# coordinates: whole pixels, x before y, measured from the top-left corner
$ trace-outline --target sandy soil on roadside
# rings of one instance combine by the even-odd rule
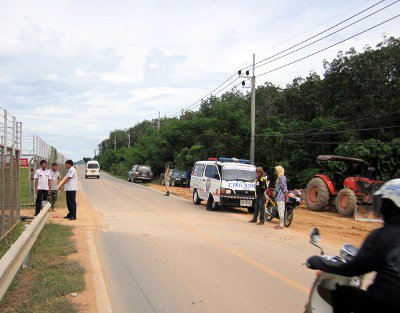
[[[335,212],[314,212],[307,210],[304,203],[300,207],[296,209],[293,223],[290,227],[290,231],[294,231],[306,236],[308,235],[313,227],[318,227],[321,233],[322,239],[325,242],[336,244],[350,243],[355,245],[360,246],[367,234],[376,228],[381,227],[382,223],[357,221],[350,217],[344,217]],[[192,196],[189,188],[179,187],[170,187],[170,193],[188,200],[192,200]],[[165,187],[155,183],[145,185],[156,190],[165,191]],[[273,224],[278,223],[278,220],[274,219],[269,223]]]

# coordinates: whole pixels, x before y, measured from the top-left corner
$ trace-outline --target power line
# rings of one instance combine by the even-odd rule
[[[356,145],[375,146],[379,146],[388,144],[391,142],[375,142],[371,143],[359,142],[341,142],[317,141],[304,141],[288,140],[284,140],[285,142],[292,143],[306,144],[325,145]]]
[[[340,41],[326,47],[308,55],[288,63],[270,70],[258,75],[258,77],[265,75],[278,70],[294,64],[320,53],[331,48],[351,39],[356,37],[369,31],[386,23],[399,17],[400,17],[400,13],[384,21],[362,31],[356,34],[346,38]]]
[[[224,85],[238,74],[235,72],[215,88],[200,99],[196,101],[190,105],[181,109],[181,111],[172,115],[172,117],[179,115],[181,112],[182,111],[186,111],[192,109],[200,104],[201,104],[202,100],[206,98],[210,95],[211,95],[217,90]]]
[[[397,0],[386,6],[380,9],[375,11],[370,14],[355,21],[331,33],[327,34],[327,35],[309,43],[299,48],[282,55],[279,54],[283,53],[281,52],[275,55],[280,55],[279,57],[274,58],[271,60],[272,57],[267,58],[262,61],[257,62],[258,65],[255,67],[257,68],[261,67],[276,61],[290,55],[306,48],[331,36],[360,22],[378,13],[399,2],[400,0]],[[265,62],[263,62],[267,60],[269,60],[270,61]],[[285,51],[289,50],[291,49],[287,49]]]
[[[181,109],[181,111],[171,116],[174,117],[178,115],[183,111],[186,111],[195,109],[201,105],[204,99],[207,99],[207,97],[213,94],[215,94],[215,95],[222,92],[228,88],[233,84],[240,78],[238,77],[237,77],[228,84],[224,86],[223,85],[227,82],[233,78],[238,74],[236,73],[234,74],[222,84],[221,84],[211,92],[206,95],[206,96],[192,104],[191,106]],[[222,86],[223,86],[221,89],[217,89]],[[238,86],[237,84],[234,88]],[[241,84],[241,83],[242,82],[238,83]]]
[[[391,129],[395,129],[400,128],[400,125],[396,125],[392,126],[378,127],[368,128],[364,128],[347,130],[337,131],[333,131],[319,132],[306,134],[304,133],[299,133],[279,134],[261,134],[258,136],[267,137],[290,137],[295,136],[293,137],[300,136],[305,136],[324,135],[346,133],[359,132],[375,130]]]
[[[318,25],[316,25],[301,33],[292,37],[291,37],[284,41],[280,43],[261,50],[254,52],[257,54],[261,53],[274,48],[279,47],[288,42],[297,38],[301,37],[301,36],[306,34],[317,28],[326,24],[334,20],[335,20],[349,12],[362,6],[372,1],[366,1],[364,2],[359,4],[341,13],[330,19],[329,19]],[[377,4],[378,4],[385,1],[385,0],[378,2]]]
[[[359,12],[340,22],[316,34],[294,45],[290,47],[271,56],[261,60],[255,63],[257,65],[265,61],[275,57],[292,49],[315,38],[324,33],[332,29],[333,29],[342,24],[365,12],[378,5],[385,1],[386,0],[382,0],[369,7]],[[242,69],[243,70],[253,67],[251,66],[253,65],[249,65]]]
[[[317,37],[322,34],[344,23],[363,13],[380,4],[386,0],[382,0],[378,2],[357,13],[342,21],[314,35],[309,38],[278,53],[265,59],[258,61],[256,65],[267,60],[279,55],[296,47],[312,39]],[[234,77],[237,73],[234,73],[225,80],[214,89],[201,98],[196,101],[188,106],[183,108],[178,112],[170,116],[173,117],[178,116],[181,112],[193,109],[201,105],[202,100],[215,93],[218,89],[222,87]],[[290,53],[290,54],[295,52],[326,38],[348,27],[349,27],[362,20],[361,19],[343,28],[320,39],[309,44],[308,45]],[[369,17],[374,14],[375,14],[393,4],[400,1],[398,0],[393,3],[363,18],[364,19]],[[230,83],[221,90],[217,91],[221,92],[231,85],[233,83]],[[250,65],[244,68],[245,69],[249,68],[253,65]],[[275,60],[268,62],[269,64]],[[261,64],[256,67],[262,66]],[[282,58],[283,56],[279,57]]]

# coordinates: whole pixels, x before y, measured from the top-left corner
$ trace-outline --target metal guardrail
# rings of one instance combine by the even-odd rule
[[[41,211],[27,228],[20,236],[17,240],[0,260],[0,302],[23,263],[25,258],[28,256],[30,251],[46,222],[49,215],[50,203],[47,203]]]

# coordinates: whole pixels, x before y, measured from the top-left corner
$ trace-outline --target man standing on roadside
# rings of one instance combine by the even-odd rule
[[[34,173],[35,185],[36,201],[35,214],[33,215],[37,216],[40,212],[42,208],[42,203],[43,201],[47,201],[49,193],[50,193],[50,186],[51,182],[50,173],[47,169],[47,163],[45,160],[41,160],[40,163],[40,168]]]
[[[63,180],[58,184],[58,191],[60,191],[63,185],[66,192],[66,197],[68,210],[69,212],[64,218],[71,220],[76,220],[76,213],[77,209],[76,202],[76,192],[79,188],[78,187],[78,177],[77,172],[73,165],[73,161],[68,159],[65,163],[67,171],[67,173]]]
[[[257,177],[255,181],[255,207],[253,219],[248,222],[255,223],[256,223],[258,218],[258,215],[260,215],[260,221],[257,225],[263,225],[265,220],[265,193],[267,186],[266,181],[263,176],[264,172],[262,167],[258,167],[256,170]]]
[[[53,163],[52,166],[52,168],[50,172],[51,184],[50,200],[51,206],[51,210],[54,211],[55,205],[56,200],[57,202],[58,194],[58,185],[60,182],[61,178],[60,173],[58,170],[58,165],[57,163]]]
[[[165,170],[164,179],[166,190],[166,192],[165,196],[169,196],[170,194],[169,190],[170,180],[170,170],[169,165],[167,165]]]

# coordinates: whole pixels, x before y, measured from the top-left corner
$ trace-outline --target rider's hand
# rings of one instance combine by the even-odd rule
[[[320,257],[318,256],[313,256],[309,258],[308,257],[307,264],[310,269],[317,270],[321,268],[322,261]]]

